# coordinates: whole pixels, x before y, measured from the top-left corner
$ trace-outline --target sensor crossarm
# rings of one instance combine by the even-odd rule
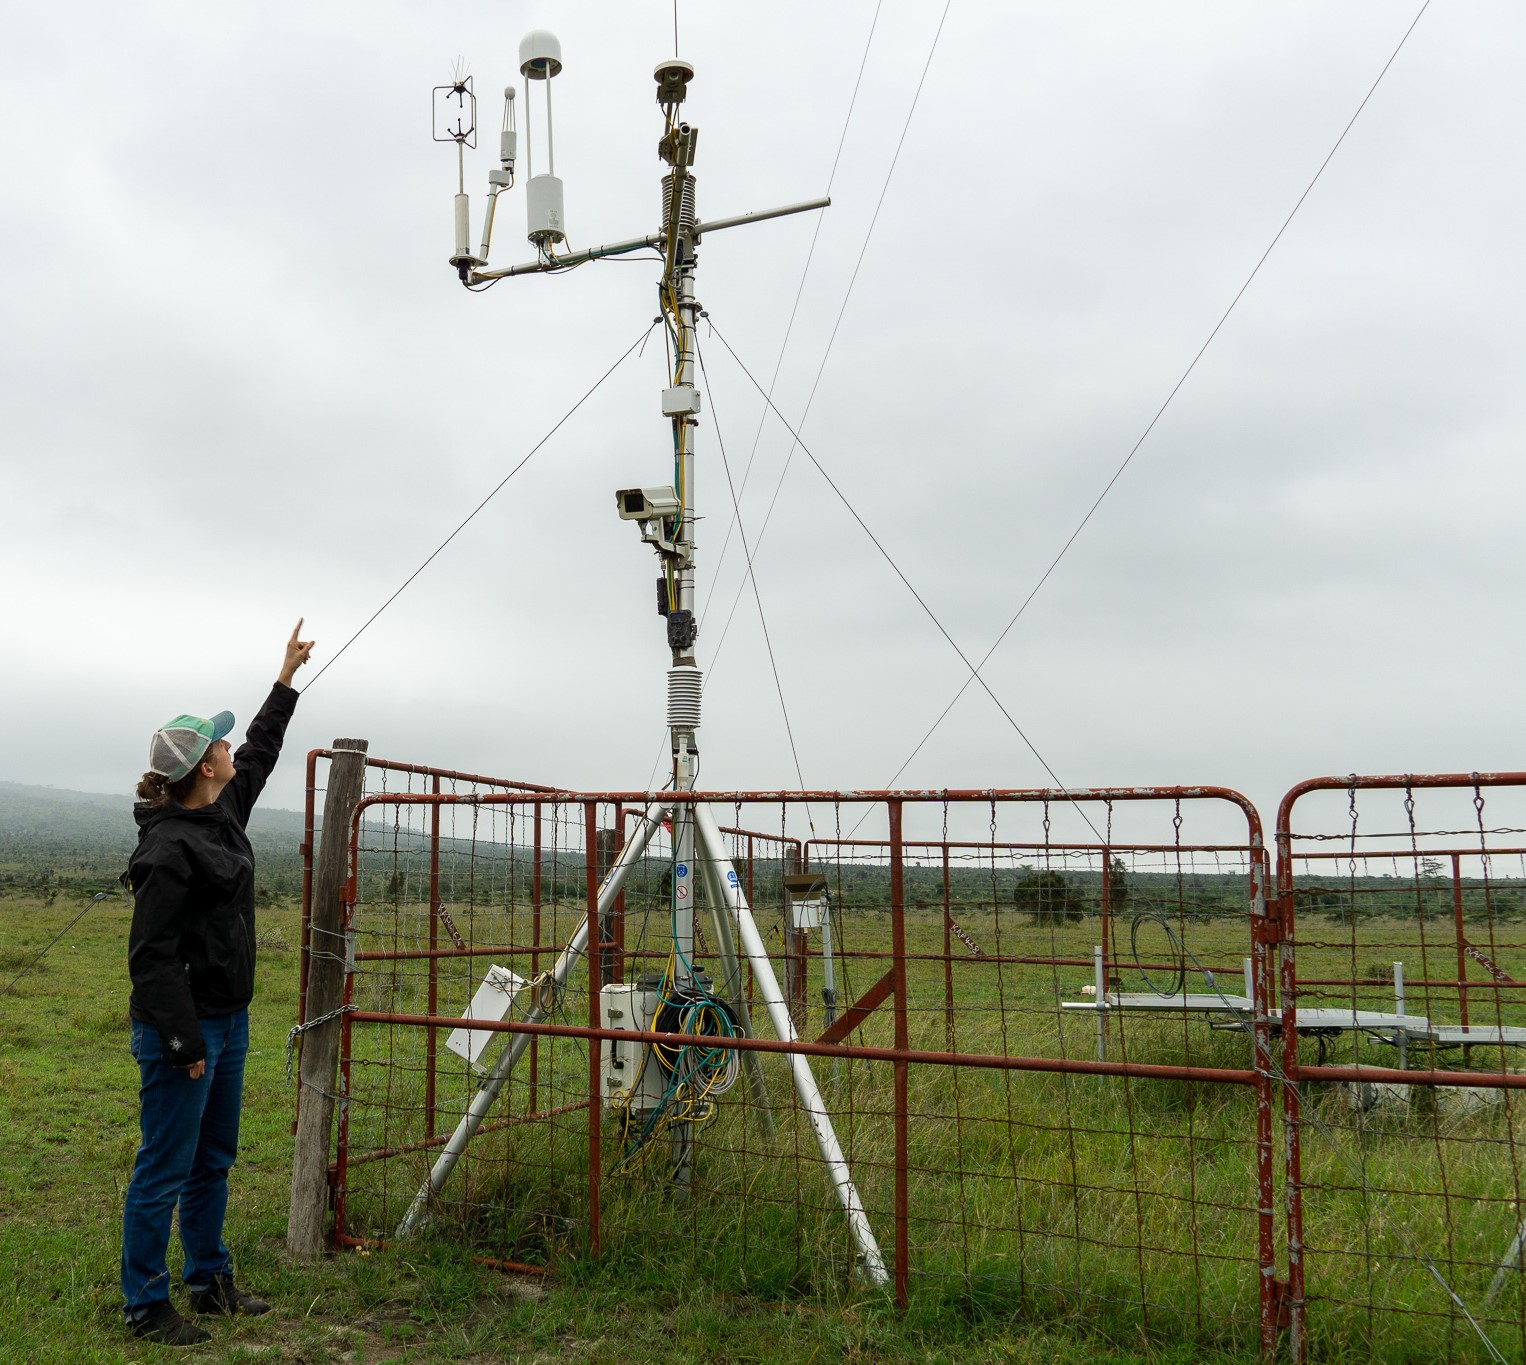
[[[496,279],[561,269],[588,261],[650,247],[662,249],[666,248],[666,232],[624,240],[559,256],[553,261],[536,260],[505,267],[471,271],[468,283],[477,284]],[[696,223],[694,230],[695,240],[699,240],[704,233],[830,207],[831,197],[822,197],[789,205]]]
[[[468,283],[475,284],[496,279],[562,269],[588,261],[650,247],[662,248],[666,241],[666,233],[656,233],[557,256],[554,260],[537,260],[506,267],[472,271]]]

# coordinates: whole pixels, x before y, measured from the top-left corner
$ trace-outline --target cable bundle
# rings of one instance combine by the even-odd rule
[[[649,1026],[652,1032],[695,1035],[696,1043],[679,1045],[651,1044],[648,1051],[665,1078],[665,1089],[656,1109],[634,1113],[628,1103],[621,1109],[623,1149],[614,1169],[617,1173],[636,1169],[652,1152],[655,1139],[677,1124],[700,1124],[714,1117],[717,1109],[713,1101],[731,1088],[739,1074],[739,1056],[736,1050],[705,1046],[701,1039],[739,1037],[736,1019],[728,1005],[711,994],[701,980],[680,987],[672,978],[671,961],[659,988],[659,1005]],[[643,1068],[650,1058],[643,1053]]]

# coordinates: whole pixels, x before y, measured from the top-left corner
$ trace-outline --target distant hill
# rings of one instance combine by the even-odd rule
[[[21,883],[34,882],[46,871],[59,886],[99,881],[103,874],[123,869],[137,839],[131,796],[73,791],[61,788],[0,781],[0,878]],[[303,827],[303,814],[289,810],[256,808],[248,830],[256,856],[260,883],[285,894],[300,887],[300,845]]]
[[[123,847],[130,848],[136,840],[136,828],[132,814],[133,799],[128,795],[81,792],[60,788],[0,781],[0,850],[7,838],[86,840],[94,842],[120,841]],[[250,833],[276,839],[300,841],[304,815],[295,811],[257,807],[250,821]]]

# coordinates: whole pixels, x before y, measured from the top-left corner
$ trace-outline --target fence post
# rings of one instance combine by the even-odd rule
[[[429,861],[428,944],[430,954],[428,965],[427,1010],[432,1017],[439,1013],[439,960],[436,955],[442,904],[440,896],[440,837],[441,807],[437,800],[430,809],[430,857]],[[435,1135],[438,1057],[437,1029],[430,1027],[426,1032],[425,1136],[432,1139]],[[436,773],[431,780],[431,794],[437,798],[441,793],[440,776]]]
[[[596,1259],[601,1252],[600,1195],[602,1092],[601,1066],[604,1043],[589,1038],[587,1046],[589,1071],[588,1076],[588,1255]],[[598,936],[601,958],[603,933],[598,906],[603,879],[608,873],[599,869],[601,836],[608,832],[599,830],[597,803],[590,801],[584,804],[585,830],[586,918],[591,931]],[[601,991],[591,978],[588,991],[590,1028],[601,1026]],[[596,971],[595,959],[589,954],[590,979]]]
[[[1098,1062],[1106,1060],[1106,1011],[1107,1007],[1106,992],[1105,952],[1103,945],[1094,945],[1093,950],[1094,984],[1096,1003],[1096,1036],[1097,1058]]]
[[[368,741],[361,739],[335,739],[332,748],[312,906],[309,968],[304,1023],[339,1009],[342,999],[348,954],[341,950],[345,933],[343,894],[347,877],[349,826],[362,792]],[[303,1034],[298,1089],[309,1092],[300,1107],[295,1141],[287,1242],[288,1253],[300,1259],[311,1259],[323,1254],[327,1206],[327,1173],[341,1022],[335,1018]]]
[[[895,1251],[894,1274],[894,1296],[897,1307],[906,1308],[908,1301],[909,1259],[909,1121],[908,1066],[905,1053],[910,1050],[906,967],[904,873],[903,808],[900,800],[887,801],[890,841],[890,895],[895,1011],[894,1022],[897,1059],[893,1062]]]

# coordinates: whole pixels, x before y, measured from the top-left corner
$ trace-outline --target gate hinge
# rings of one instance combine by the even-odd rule
[[[1287,902],[1285,897],[1272,896],[1265,899],[1265,914],[1257,918],[1253,923],[1253,931],[1264,945],[1274,945],[1282,942],[1285,936]]]

